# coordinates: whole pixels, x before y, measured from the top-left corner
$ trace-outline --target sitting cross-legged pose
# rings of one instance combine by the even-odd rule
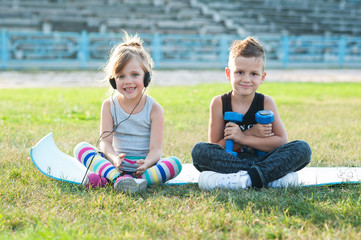
[[[216,188],[239,189],[288,186],[292,184],[297,186],[298,178],[297,171],[303,168],[310,162],[311,150],[306,142],[300,140],[289,142],[285,128],[278,113],[274,100],[269,96],[256,92],[260,85],[264,82],[266,75],[265,69],[266,55],[262,45],[255,38],[249,37],[243,40],[235,41],[230,49],[228,66],[225,71],[226,76],[232,87],[230,92],[213,98],[210,105],[210,117],[208,135],[209,143],[203,142],[197,143],[192,150],[193,165],[201,172],[198,184],[200,189],[211,190]],[[272,122],[258,123],[256,115],[260,110],[267,110],[273,114]],[[233,146],[226,152],[227,141],[233,141]],[[230,111],[233,115],[234,120],[225,117]],[[266,154],[256,154],[261,151]]]
[[[163,183],[177,176],[182,168],[181,162],[175,157],[162,158],[162,148],[164,125],[164,115],[163,108],[151,97],[144,93],[151,80],[153,63],[149,53],[143,48],[142,41],[137,35],[131,36],[124,32],[124,41],[113,48],[108,61],[104,69],[106,76],[113,90],[113,94],[102,103],[100,130],[101,134],[99,144],[100,150],[85,142],[80,143],[75,147],[74,154],[76,158],[88,168],[91,172],[88,176],[87,182],[91,182],[95,174],[103,181],[97,180],[100,187],[104,185],[104,177],[113,184],[115,189],[120,191],[137,192],[143,190],[149,185]]]

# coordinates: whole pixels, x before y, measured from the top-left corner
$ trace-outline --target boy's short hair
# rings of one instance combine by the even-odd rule
[[[253,57],[260,58],[263,62],[263,70],[264,70],[266,63],[266,54],[263,47],[258,40],[252,37],[248,37],[245,39],[241,40],[237,40],[233,42],[229,50],[230,51],[229,56],[229,60],[228,65],[235,59],[240,56],[245,57]]]

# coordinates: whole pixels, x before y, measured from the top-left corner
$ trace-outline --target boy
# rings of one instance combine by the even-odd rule
[[[232,90],[228,93],[213,98],[210,107],[210,116],[208,136],[210,143],[201,142],[196,144],[192,151],[193,164],[200,171],[199,184],[200,189],[207,190],[218,188],[236,189],[253,187],[257,188],[286,186],[291,184],[296,185],[299,177],[293,172],[300,170],[310,162],[311,150],[308,144],[303,141],[288,142],[288,137],[277,111],[276,105],[271,97],[255,92],[264,81],[266,76],[265,68],[266,56],[263,47],[256,39],[249,37],[243,40],[236,41],[231,45],[228,66],[225,70],[226,78],[232,84]],[[255,117],[256,112],[263,109],[270,110],[274,113],[274,121],[270,124],[257,124]],[[224,121],[224,114],[228,111],[237,112],[243,114],[243,121],[239,124]],[[237,151],[237,157],[225,151],[226,140],[234,140],[233,151]],[[257,157],[255,149],[267,152],[265,156]]]

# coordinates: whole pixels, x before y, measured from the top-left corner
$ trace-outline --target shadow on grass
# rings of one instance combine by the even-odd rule
[[[310,223],[321,229],[334,226],[334,227],[348,225],[358,228],[361,224],[361,198],[359,194],[361,190],[361,185],[357,184],[347,184],[327,186],[307,187],[302,187],[283,189],[242,190],[236,191],[218,190],[211,192],[206,192],[199,190],[197,184],[178,185],[172,186],[166,185],[149,187],[146,191],[134,194],[116,192],[109,184],[106,188],[98,189],[85,189],[79,186],[67,183],[56,181],[55,185],[63,194],[72,195],[76,197],[84,197],[102,195],[110,195],[116,198],[125,198],[137,201],[138,199],[159,201],[176,198],[180,201],[186,201],[190,199],[203,199],[202,205],[221,205],[229,211],[245,212],[255,214],[259,214],[271,216],[277,216],[284,219],[291,218],[296,218]]]
[[[241,211],[251,206],[253,213],[261,212],[270,216],[277,214],[286,217],[294,217],[302,219],[312,223],[320,228],[324,228],[326,225],[331,226],[350,225],[354,227],[359,227],[361,223],[361,218],[360,203],[361,199],[359,193],[361,189],[361,184],[341,184],[339,185],[291,188],[285,189],[273,189],[251,190],[238,192],[234,191],[230,192],[224,191],[220,191],[216,198],[220,202],[227,204],[231,203],[236,208]]]

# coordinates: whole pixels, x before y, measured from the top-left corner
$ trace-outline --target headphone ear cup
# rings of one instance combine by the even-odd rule
[[[150,72],[146,72],[144,76],[144,87],[147,87],[149,84],[151,80],[151,76]]]
[[[110,78],[109,81],[110,84],[113,88],[114,89],[118,88],[116,86],[115,78]]]

